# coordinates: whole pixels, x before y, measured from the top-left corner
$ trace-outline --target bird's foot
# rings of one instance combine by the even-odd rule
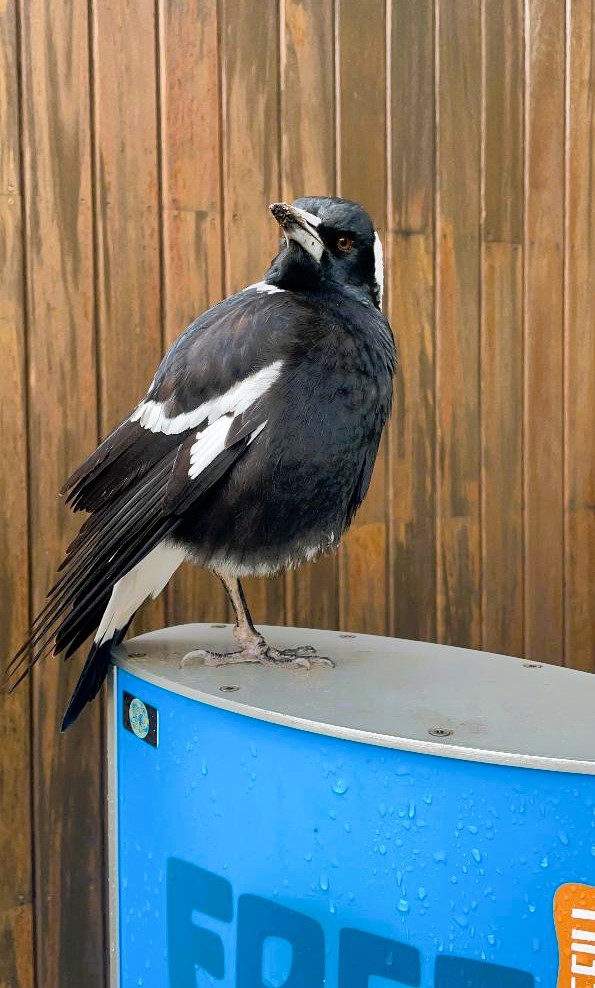
[[[299,646],[295,648],[279,650],[263,642],[245,645],[238,651],[226,653],[218,653],[203,649],[192,650],[185,655],[181,662],[181,667],[194,663],[209,666],[220,666],[229,664],[250,663],[259,663],[264,665],[311,669],[312,665],[323,665],[333,667],[334,663],[329,657],[319,656],[314,648],[310,646]]]

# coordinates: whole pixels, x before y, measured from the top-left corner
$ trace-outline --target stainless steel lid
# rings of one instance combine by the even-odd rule
[[[336,668],[282,669],[246,664],[212,667],[194,664],[180,668],[181,657],[195,647],[221,651],[234,649],[231,626],[200,624],[175,627],[137,637],[117,650],[116,664],[144,680],[184,696],[241,714],[302,730],[382,746],[462,759],[595,775],[595,675],[468,649],[375,636],[306,629],[261,628],[269,643],[282,648],[308,644],[334,660]]]

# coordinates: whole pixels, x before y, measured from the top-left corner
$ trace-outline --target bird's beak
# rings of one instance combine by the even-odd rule
[[[293,240],[300,244],[316,262],[320,262],[324,249],[323,241],[317,231],[321,221],[318,217],[304,210],[286,203],[275,203],[270,205],[270,210],[282,229],[287,241]]]

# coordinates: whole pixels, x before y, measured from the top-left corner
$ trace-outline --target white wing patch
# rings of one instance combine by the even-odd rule
[[[190,450],[190,464],[188,473],[189,479],[196,479],[224,450],[229,429],[233,421],[234,415],[225,415],[218,419],[197,435],[196,439]],[[248,445],[257,437],[267,424],[265,420],[250,434]]]
[[[99,643],[112,637],[116,631],[125,627],[130,619],[147,597],[157,597],[186,557],[186,550],[164,541],[158,545],[143,559],[115,584],[95,637],[95,642]],[[190,451],[189,479],[194,480],[224,451],[226,439],[235,414],[244,410],[254,399],[254,393],[248,401],[248,393],[245,389],[233,412],[221,415],[208,425],[203,431],[198,433]],[[252,432],[249,438],[249,444],[259,435],[266,425],[266,420]]]
[[[374,239],[375,278],[378,292],[378,296],[377,300],[379,308],[382,308],[384,284],[384,271],[383,250],[382,243],[377,232],[375,232]]]
[[[248,441],[248,445],[253,442],[266,426],[269,420],[266,420],[260,424],[250,435],[250,437]]]
[[[131,421],[138,421],[140,426],[154,433],[178,434],[201,425],[206,421],[211,424],[224,415],[231,414],[238,415],[247,409],[251,404],[265,393],[279,377],[284,361],[279,360],[240,381],[225,393],[203,403],[197,408],[189,412],[179,414],[171,418],[166,414],[165,403],[150,399],[142,401],[130,417]]]
[[[149,595],[154,598],[161,592],[175,571],[182,563],[186,555],[185,550],[162,541],[153,550],[114,585],[110,598],[95,637],[95,642],[100,643],[104,640],[112,637],[116,631],[125,627],[132,616]]]
[[[191,479],[196,479],[211,462],[224,450],[226,438],[233,419],[233,415],[224,415],[211,424],[203,431],[199,433],[190,451],[190,463],[188,475]]]

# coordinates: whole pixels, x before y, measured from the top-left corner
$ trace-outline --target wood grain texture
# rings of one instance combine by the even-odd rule
[[[595,672],[595,426],[595,182],[595,3],[591,0],[575,0],[571,5],[569,48],[570,55],[567,176],[568,198],[567,250],[565,371],[566,473],[566,592],[565,597],[566,665]]]
[[[303,195],[334,194],[336,185],[334,135],[334,11],[332,3],[321,4],[316,0],[286,0],[281,10],[284,18],[281,28],[281,118],[282,150],[281,162],[282,198],[289,201]],[[286,575],[286,619],[289,625],[334,628],[338,622],[338,560],[336,554],[305,565]],[[317,113],[312,113],[312,106],[317,106]]]
[[[97,414],[93,317],[93,238],[92,231],[88,21],[86,6],[73,1],[50,5],[41,0],[23,0],[21,7],[23,83],[23,146],[27,198],[26,221],[30,475],[30,545],[33,606],[39,610],[64,549],[78,526],[56,494],[67,474],[97,442]],[[101,757],[98,705],[67,735],[59,735],[60,720],[79,673],[81,662],[73,658],[66,664],[47,660],[33,675],[33,775],[36,971],[38,985],[99,988],[105,984],[103,923]]]
[[[482,648],[517,656],[523,652],[523,566],[522,545],[523,523],[522,486],[522,404],[523,388],[522,365],[522,252],[518,245],[491,242],[486,244],[483,258],[482,355],[481,359],[483,536],[482,541]]]
[[[159,29],[161,118],[163,257],[164,264],[163,301],[165,345],[169,346],[193,319],[223,297],[222,200],[220,165],[220,87],[217,4],[197,4],[191,0],[161,0]],[[186,563],[169,584],[168,622],[174,624],[196,621],[224,621],[228,617],[226,596],[218,579]]]
[[[386,231],[387,159],[386,146],[386,47],[385,36],[386,10],[384,0],[338,0],[336,10],[336,35],[339,97],[337,142],[338,190],[341,196],[361,202],[371,215],[382,241]],[[387,467],[387,438],[385,432],[367,497],[341,547],[339,561],[340,570],[339,613],[340,625],[347,630],[382,633],[387,629],[388,619],[387,597],[388,541],[386,503]]]
[[[523,647],[523,514],[522,477],[523,429],[523,226],[524,26],[521,6],[513,0],[486,0],[484,9],[483,186],[484,208],[481,283],[482,311],[481,342],[482,568],[481,647],[502,653],[521,654]]]
[[[481,585],[480,560],[479,328],[480,316],[479,262],[481,110],[481,7],[475,0],[461,0],[440,4],[437,35],[439,73],[437,81],[438,196],[437,239],[438,280],[437,285],[437,409],[438,431],[437,489],[438,509],[438,640],[457,645],[480,646],[481,633],[480,604]]]
[[[527,196],[525,206],[525,452],[525,655],[531,659],[559,663],[563,661],[563,302],[565,63],[565,8],[558,0],[528,0],[526,155]]]
[[[280,170],[279,91],[279,7],[265,0],[254,0],[249,4],[236,0],[221,0],[221,35],[223,74],[223,174],[224,190],[225,287],[228,294],[261,279],[277,249],[278,231],[267,206],[278,199],[281,191]],[[246,596],[254,621],[282,624],[285,618],[284,577],[280,576],[273,579],[251,578],[245,581]]]
[[[3,358],[3,372],[0,378],[0,433],[3,438],[2,510],[0,517],[0,670],[6,657],[14,653],[26,633],[29,616],[27,477],[26,364],[24,294],[23,221],[23,191],[21,179],[19,110],[20,100],[17,54],[17,12],[14,2],[0,7],[0,205],[0,342]],[[11,695],[0,694],[0,987],[33,988],[33,933],[31,831],[30,708],[30,682]]]
[[[5,365],[0,387],[4,512],[0,521],[0,631],[4,654],[20,644],[31,604],[38,609],[77,523],[53,492],[106,431],[140,399],[164,350],[192,318],[220,297],[259,279],[276,249],[278,230],[266,207],[274,199],[338,191],[367,205],[385,237],[387,306],[402,349],[394,412],[367,500],[340,554],[273,581],[250,581],[246,591],[256,620],[404,635],[485,648],[595,671],[595,109],[595,0],[214,0],[210,4],[187,0],[0,0],[0,331]],[[97,703],[64,738],[57,726],[83,656],[64,665],[49,661],[11,697],[0,697],[0,988],[98,988],[105,985],[101,736]],[[179,574],[165,600],[141,615],[143,624],[220,619],[230,614],[215,578],[193,570]]]
[[[133,0],[95,0],[93,7],[93,61],[95,198],[96,202],[98,375],[100,394],[100,430],[102,437],[135,407],[147,389],[162,355],[160,225],[157,111],[156,23],[154,5]],[[142,618],[134,621],[135,631],[165,625],[165,595],[142,606]]]
[[[432,0],[412,4],[407,0],[394,0],[392,5],[391,76],[392,213],[388,249],[390,260],[389,313],[402,355],[396,376],[390,451],[392,482],[390,560],[393,581],[390,595],[392,633],[405,638],[436,640],[435,426],[434,251],[434,175],[435,155],[434,132],[434,17]]]
[[[27,988],[34,985],[34,953],[32,947],[32,911],[30,903],[20,907],[16,907],[0,910],[0,988]]]
[[[524,64],[524,29],[523,6],[518,0],[484,0],[484,48],[485,56],[484,79],[484,150],[483,165],[485,194],[483,233],[485,241],[520,243],[523,237],[523,192]]]

